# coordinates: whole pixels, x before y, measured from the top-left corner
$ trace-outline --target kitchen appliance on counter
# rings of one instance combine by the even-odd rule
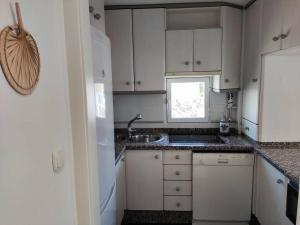
[[[94,79],[96,118],[97,151],[98,161],[98,170],[100,194],[100,212],[101,224],[106,225],[116,225],[116,184],[115,165],[114,134],[113,111],[112,82],[110,47],[110,42],[107,36],[92,26],[91,27],[91,31],[93,55]]]
[[[224,224],[246,225],[250,221],[251,213],[252,189],[253,170],[254,158],[253,154],[205,153],[193,153],[193,220],[195,225],[226,225]]]

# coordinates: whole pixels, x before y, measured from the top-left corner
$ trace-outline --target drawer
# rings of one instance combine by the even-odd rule
[[[242,132],[246,135],[254,140],[258,141],[258,125],[251,122],[245,119],[243,119],[242,122]]]
[[[190,165],[164,165],[164,180],[188,180],[188,181],[192,180],[192,166]]]
[[[175,211],[192,211],[192,197],[190,196],[164,196],[164,210]]]
[[[192,152],[190,151],[182,151],[179,150],[175,151],[165,151],[164,154],[164,164],[188,164],[188,165],[192,163]]]
[[[190,181],[164,181],[164,195],[177,195],[181,196],[183,195],[187,196],[192,195],[192,182]]]

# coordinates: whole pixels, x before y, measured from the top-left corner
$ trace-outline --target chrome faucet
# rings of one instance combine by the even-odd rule
[[[133,119],[128,122],[128,136],[130,140],[132,136],[132,134],[134,130],[132,127],[132,125],[135,121],[140,120],[142,119],[142,115],[141,114],[137,114]]]

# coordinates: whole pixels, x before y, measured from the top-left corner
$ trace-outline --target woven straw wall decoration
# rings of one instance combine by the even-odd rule
[[[0,61],[3,72],[7,80],[14,90],[23,95],[27,95],[31,94],[37,84],[39,79],[40,69],[40,60],[38,48],[36,43],[33,37],[24,29],[20,11],[19,3],[16,3],[16,9],[17,19],[18,23],[16,27],[7,26],[1,31],[0,36]]]

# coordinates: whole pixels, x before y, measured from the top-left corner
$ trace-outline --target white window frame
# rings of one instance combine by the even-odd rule
[[[185,123],[204,122],[209,122],[209,97],[210,89],[209,91],[210,78],[208,77],[180,77],[175,78],[168,78],[166,79],[167,91],[167,121],[170,123]],[[183,83],[186,82],[204,82],[205,84],[205,101],[204,105],[205,109],[205,117],[203,118],[172,118],[171,115],[171,84],[174,83]]]

